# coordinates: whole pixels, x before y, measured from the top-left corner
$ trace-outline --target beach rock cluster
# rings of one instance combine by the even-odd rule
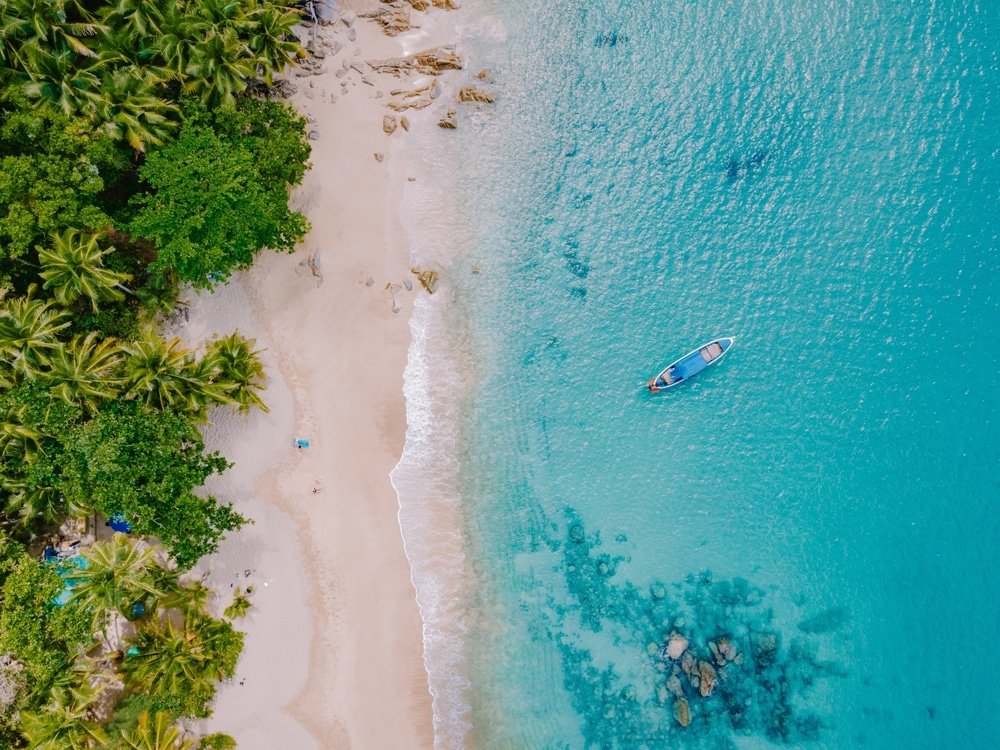
[[[454,70],[462,70],[463,62],[453,46],[446,45],[425,50],[406,56],[367,61],[368,66],[376,72],[393,75],[399,77],[408,74],[417,73],[425,75],[440,75],[443,71]]]
[[[820,680],[845,676],[839,664],[818,658],[819,646],[812,633],[841,625],[847,618],[830,612],[803,620],[787,638],[776,624],[765,591],[743,579],[717,580],[708,572],[670,584],[656,580],[645,589],[615,578],[625,557],[603,551],[600,533],[588,534],[579,518],[569,511],[565,537],[559,541],[568,600],[564,593],[545,601],[548,622],[546,637],[559,644],[565,683],[583,720],[586,746],[626,748],[659,747],[729,747],[733,737],[761,737],[773,744],[796,746],[820,738],[825,723],[818,711],[810,709],[811,688]],[[648,658],[648,671],[636,673],[630,657],[621,671],[606,657],[631,643]],[[610,640],[599,661],[594,655],[594,644],[604,637]],[[585,638],[577,634],[580,626],[592,633]]]

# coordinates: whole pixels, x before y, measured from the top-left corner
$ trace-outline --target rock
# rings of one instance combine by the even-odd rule
[[[708,661],[702,661],[699,663],[700,691],[701,697],[708,697],[712,694],[717,682],[717,674],[713,666]]]
[[[674,701],[673,708],[673,716],[680,726],[685,727],[689,726],[691,719],[691,714],[688,702],[683,698],[679,698]]]
[[[668,679],[666,683],[666,689],[673,695],[677,697],[683,697],[683,687],[680,679],[678,675],[672,674]]]
[[[488,80],[492,77],[492,73],[487,69],[483,69],[476,74],[476,78],[483,80]]]
[[[696,670],[697,665],[694,657],[690,651],[684,651],[680,661],[683,672],[687,675],[693,674]]]
[[[384,160],[384,154],[380,152],[376,152],[375,154],[374,152],[374,157],[377,162],[382,163]]]
[[[425,85],[409,91],[403,90],[394,90],[390,91],[390,96],[399,97],[395,100],[389,102],[387,106],[396,111],[403,111],[409,109],[421,109],[431,105],[437,96],[437,87],[433,81]]]
[[[409,4],[414,10],[421,11],[425,11],[432,7],[430,0],[406,0]]]
[[[375,99],[379,99],[383,98],[384,94],[381,90],[377,90],[374,97]]]
[[[410,122],[407,117],[404,116],[400,118],[399,123],[400,127],[402,127],[404,131],[409,131],[410,126]]]
[[[752,641],[753,649],[753,657],[758,666],[767,666],[773,663],[775,659],[778,646],[777,638],[776,634],[764,632],[755,634]]]
[[[343,78],[347,75],[348,71],[346,68],[342,68],[337,70],[335,74],[337,78]]]
[[[493,103],[495,100],[495,96],[487,92],[471,87],[465,87],[460,90],[458,97],[459,102],[466,103],[470,102],[483,103]]]
[[[354,42],[357,38],[357,33],[355,27],[349,27],[346,33],[347,40]]]
[[[421,270],[415,267],[411,268],[411,270],[417,277],[421,284],[429,294],[433,294],[436,288],[436,284],[438,280],[438,275],[436,271],[430,270]]]
[[[710,650],[712,654],[713,660],[721,667],[725,662],[724,658],[719,651],[717,644],[713,641],[709,641],[708,645]]]
[[[402,57],[368,61],[368,65],[375,71],[381,73],[388,73],[399,77],[404,74],[414,72],[426,75],[438,75],[447,70],[460,70],[463,66],[462,60],[457,54],[453,46],[440,46]]]
[[[361,75],[361,81],[366,84],[370,86],[375,86],[375,81],[371,77],[366,75]]]
[[[661,704],[665,704],[669,696],[668,688],[663,685],[658,685],[656,691],[656,695],[657,701]]]
[[[334,43],[331,49],[331,55],[337,55],[345,46],[342,42],[338,41]]]
[[[370,276],[366,279],[365,283],[365,287],[372,287],[375,282],[374,278]]]
[[[389,135],[393,134],[397,128],[397,123],[395,115],[385,115],[383,118],[383,129],[386,134]]]
[[[661,584],[654,584],[651,588],[651,594],[654,600],[663,600],[666,596],[666,588]]]
[[[739,656],[735,645],[731,639],[727,637],[719,638],[718,645],[718,649],[721,656],[728,662],[735,662]]]
[[[850,622],[850,615],[847,609],[842,607],[835,607],[826,610],[812,617],[806,619],[798,624],[798,628],[806,633],[813,634],[819,634],[833,632],[842,628]]]
[[[349,60],[345,58],[343,63],[345,68],[350,68],[363,75],[365,71],[360,61],[354,60]]]
[[[349,28],[353,26],[356,20],[357,15],[354,11],[348,10],[341,15],[340,20]]]
[[[407,291],[412,291],[413,287],[412,283],[409,279],[404,279],[403,284],[403,285]]]
[[[434,7],[441,9],[450,10],[455,10],[459,8],[459,5],[453,0],[432,0]]]
[[[680,660],[687,649],[689,644],[688,640],[682,635],[675,631],[670,634],[668,639],[666,652],[668,658],[674,661]]]
[[[456,114],[455,110],[448,110],[445,116],[438,121],[437,125],[442,128],[447,129],[457,129],[458,125],[456,118]]]
[[[315,141],[319,139],[319,133],[315,130],[311,130],[308,134],[308,140]]]
[[[411,22],[410,7],[401,0],[383,0],[382,5],[376,9],[363,15],[376,21],[386,35],[395,36],[415,28]]]

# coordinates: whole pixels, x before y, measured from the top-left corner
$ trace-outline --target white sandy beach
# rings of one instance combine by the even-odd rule
[[[255,338],[267,366],[269,414],[223,415],[206,430],[206,441],[236,464],[207,488],[256,522],[225,540],[221,550],[200,565],[224,608],[234,586],[253,585],[253,610],[236,625],[248,634],[236,678],[220,689],[212,718],[198,729],[233,734],[242,750],[428,748],[433,746],[431,702],[423,662],[421,624],[397,518],[398,503],[388,475],[402,452],[406,423],[402,385],[410,335],[407,323],[415,296],[425,293],[409,270],[409,248],[398,217],[405,172],[395,145],[408,135],[401,129],[388,137],[381,126],[389,89],[400,86],[396,79],[367,74],[376,85],[365,84],[357,70],[336,76],[344,62],[402,55],[401,41],[384,36],[373,23],[357,20],[355,42],[342,23],[319,31],[329,43],[321,74],[288,77],[299,88],[292,101],[316,132],[309,171],[292,204],[307,215],[313,230],[293,255],[263,253],[252,268],[212,294],[192,295],[189,321],[180,325],[181,335],[191,343],[234,330]],[[435,127],[430,112],[409,115],[415,127]],[[292,447],[296,436],[310,440],[307,450]],[[345,46],[334,56],[336,40]]]

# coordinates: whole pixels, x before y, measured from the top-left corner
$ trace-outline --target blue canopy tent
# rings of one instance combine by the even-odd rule
[[[107,520],[106,524],[114,531],[127,533],[132,531],[132,525],[120,514],[114,514]]]

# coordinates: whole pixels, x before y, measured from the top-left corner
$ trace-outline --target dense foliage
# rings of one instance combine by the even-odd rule
[[[303,54],[292,30],[299,12],[271,0],[0,0],[0,748],[194,748],[176,725],[179,718],[206,715],[218,680],[233,675],[243,638],[228,622],[208,615],[206,590],[180,576],[247,519],[200,489],[207,478],[229,467],[223,456],[207,452],[198,430],[213,408],[262,409],[263,368],[253,342],[235,334],[211,341],[195,352],[157,333],[158,316],[172,311],[182,285],[206,288],[249,265],[261,249],[290,251],[308,230],[304,217],[288,208],[288,190],[301,180],[309,159],[303,119],[284,103],[252,96],[272,87],[274,74]],[[41,549],[61,525],[96,516],[130,524],[130,535],[99,542],[66,559],[42,560]],[[201,747],[232,747],[226,735],[211,735]],[[250,602],[242,600],[231,616],[244,613]]]
[[[159,250],[153,267],[158,270],[175,270],[183,280],[205,287],[215,278],[227,276],[232,269],[249,267],[260,247],[291,251],[307,230],[305,218],[289,209],[285,197],[286,185],[300,181],[308,149],[301,137],[304,121],[285,108],[263,101],[253,101],[241,109],[210,116],[192,101],[185,104],[183,124],[176,139],[149,156],[139,174],[153,190],[136,196],[132,203],[139,210],[127,227],[136,236],[152,241]]]

